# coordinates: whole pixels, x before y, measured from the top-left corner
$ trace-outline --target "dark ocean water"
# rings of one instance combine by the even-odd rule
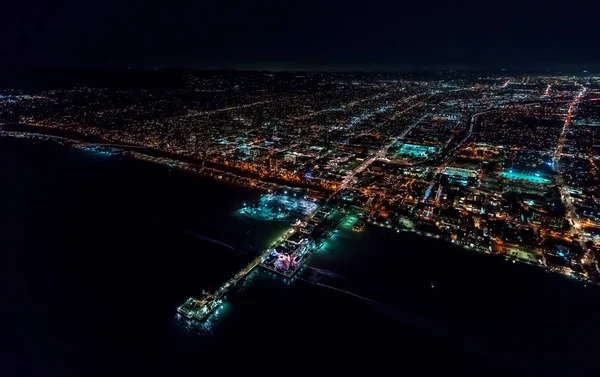
[[[597,320],[600,309],[597,290],[529,266],[516,265],[488,256],[471,253],[436,240],[372,229],[360,234],[341,230],[310,262],[299,278],[286,281],[265,271],[256,271],[237,289],[231,292],[223,308],[202,325],[192,325],[177,318],[174,309],[189,296],[215,289],[287,228],[285,224],[249,220],[236,212],[244,202],[256,199],[258,192],[219,183],[146,163],[91,154],[30,140],[0,139],[0,235],[2,300],[1,375],[36,376],[101,376],[197,374],[308,375],[339,374],[458,375],[596,375]],[[193,238],[185,230],[229,244],[233,249]]]

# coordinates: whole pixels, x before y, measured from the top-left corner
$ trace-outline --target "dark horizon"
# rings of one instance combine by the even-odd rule
[[[248,72],[308,72],[331,73],[401,73],[438,72],[462,72],[500,74],[539,74],[550,73],[554,74],[585,75],[600,73],[600,62],[587,64],[579,63],[557,63],[513,65],[509,64],[488,65],[484,64],[448,64],[436,62],[417,64],[384,65],[354,64],[350,62],[345,65],[340,64],[289,62],[269,63],[249,63],[223,64],[215,63],[205,64],[189,63],[167,64],[156,63],[138,64],[98,64],[78,65],[60,64],[38,65],[16,64],[4,61],[0,62],[0,66],[5,73],[60,70],[87,71],[99,70],[110,71],[121,71],[136,70],[140,71],[157,70],[182,70],[214,72],[221,71]]]
[[[11,3],[0,24],[6,38],[0,60],[0,66],[10,69],[27,67],[46,68],[158,68],[181,67],[203,69],[326,71],[387,71],[423,69],[494,70],[553,70],[580,69],[597,70],[600,65],[600,51],[596,48],[598,32],[594,26],[593,9],[582,4],[572,9],[556,2],[504,2],[495,9],[470,0],[457,5],[439,2],[396,4],[371,2],[363,4],[304,2],[283,4],[269,0],[251,3],[238,1],[201,4],[170,2],[166,4],[106,2],[82,3],[70,1],[60,3],[37,1],[30,4]]]
[[[203,73],[233,72],[246,73],[312,73],[335,74],[384,74],[388,75],[399,74],[433,74],[457,73],[486,74],[502,76],[513,74],[518,75],[539,75],[550,74],[555,75],[566,74],[576,76],[589,76],[600,72],[600,64],[590,66],[586,65],[572,64],[549,65],[545,66],[501,67],[480,66],[476,65],[470,66],[448,66],[437,64],[396,67],[357,67],[349,66],[345,67],[319,66],[299,66],[285,65],[260,67],[244,66],[236,67],[183,65],[125,66],[15,66],[6,67],[0,74],[9,76],[20,73],[49,72],[162,72],[185,71]]]
[[[243,75],[274,74],[282,78],[290,79],[294,75],[312,74],[333,75],[349,78],[355,76],[381,76],[388,79],[427,80],[451,80],[472,79],[478,77],[500,78],[510,76],[530,76],[534,77],[553,76],[590,77],[597,75],[600,69],[592,70],[585,70],[581,67],[564,67],[560,69],[480,69],[433,69],[419,68],[399,70],[347,70],[304,69],[286,70],[230,69],[216,68],[212,69],[191,67],[164,67],[146,68],[124,67],[48,67],[42,68],[20,67],[0,70],[0,88],[7,89],[41,90],[50,88],[86,86],[93,87],[146,88],[185,88],[185,82],[182,78],[184,73],[195,76],[216,77],[221,74],[239,75],[240,79]]]

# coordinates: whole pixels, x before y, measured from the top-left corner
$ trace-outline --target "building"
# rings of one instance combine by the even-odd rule
[[[459,115],[457,114],[447,114],[445,113],[443,114],[439,113],[441,114],[436,114],[432,116],[432,120],[435,121],[455,121],[459,120]]]
[[[270,156],[268,162],[268,170],[271,172],[278,172],[280,169],[280,162],[278,157],[276,156]]]
[[[469,167],[465,166],[464,167],[454,166],[448,166],[443,170],[443,174],[447,175],[454,178],[478,178],[478,170],[473,167]]]
[[[284,160],[285,162],[296,163],[297,158],[295,154],[291,153],[289,153],[284,156]]]

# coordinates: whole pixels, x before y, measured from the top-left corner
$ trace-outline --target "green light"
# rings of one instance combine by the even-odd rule
[[[533,174],[528,174],[519,172],[515,172],[511,170],[512,171],[506,172],[504,172],[500,173],[501,176],[508,179],[515,180],[523,180],[528,181],[534,183],[540,183],[544,184],[550,182],[550,180]]]
[[[414,144],[403,143],[398,152],[399,155],[406,155],[414,157],[419,157],[424,158],[431,154],[435,153],[437,151],[437,147]]]

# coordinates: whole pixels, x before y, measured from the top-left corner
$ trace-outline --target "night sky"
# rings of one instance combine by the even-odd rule
[[[291,70],[395,70],[421,68],[472,69],[504,68],[537,69],[568,67],[591,69],[600,65],[600,28],[596,16],[600,9],[593,1],[444,1],[312,1],[167,1],[35,1],[3,2],[0,20],[3,46],[0,50],[1,66],[68,67],[178,67]]]

